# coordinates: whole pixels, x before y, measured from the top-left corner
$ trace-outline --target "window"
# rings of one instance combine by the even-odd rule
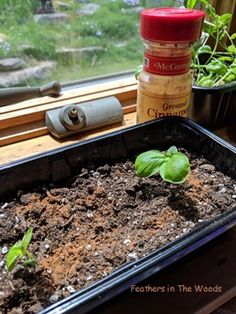
[[[68,82],[85,78],[119,72],[134,69],[142,62],[142,44],[139,37],[139,14],[142,8],[157,6],[170,6],[175,4],[175,0],[95,0],[91,1],[85,0],[26,0],[22,1],[16,0],[1,0],[0,5],[0,87],[31,85],[38,85],[53,80],[58,80],[62,82]],[[176,2],[181,4],[182,0]]]

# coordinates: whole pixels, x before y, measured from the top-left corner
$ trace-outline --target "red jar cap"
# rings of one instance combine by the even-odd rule
[[[141,11],[141,15],[140,26],[141,37],[145,40],[165,42],[193,42],[199,39],[200,37],[205,14],[204,12],[200,10],[176,8],[153,8],[151,9],[145,9]]]

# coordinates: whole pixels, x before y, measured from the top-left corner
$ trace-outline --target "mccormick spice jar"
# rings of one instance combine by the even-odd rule
[[[141,122],[165,116],[187,116],[192,86],[192,76],[190,72],[191,52],[192,43],[200,38],[204,17],[204,12],[199,10],[176,8],[154,8],[152,9],[146,9],[141,12],[141,21],[140,23],[141,37],[145,46],[143,71],[139,74],[137,108],[137,122]]]

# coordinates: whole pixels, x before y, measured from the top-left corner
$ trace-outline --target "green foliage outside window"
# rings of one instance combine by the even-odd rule
[[[0,3],[0,25],[2,26],[16,24],[21,24],[25,23],[30,19],[32,19],[32,14],[34,13],[36,9],[38,4],[38,0],[26,0],[22,1],[16,0],[1,0]]]

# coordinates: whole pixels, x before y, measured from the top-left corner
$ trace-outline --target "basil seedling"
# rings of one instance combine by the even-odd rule
[[[6,263],[7,269],[10,273],[15,266],[19,259],[21,259],[26,256],[28,258],[24,261],[23,265],[26,267],[35,265],[36,261],[33,256],[28,250],[28,247],[30,243],[32,236],[32,228],[29,228],[22,239],[22,240],[16,242],[9,250],[6,257]]]
[[[189,174],[190,170],[190,165],[188,157],[184,154],[178,151],[175,146],[171,146],[165,153],[161,152],[157,150],[152,150],[142,153],[136,158],[135,163],[135,168],[137,176],[142,177],[149,177],[159,173],[163,180],[169,182],[177,184],[183,183],[187,178]]]

